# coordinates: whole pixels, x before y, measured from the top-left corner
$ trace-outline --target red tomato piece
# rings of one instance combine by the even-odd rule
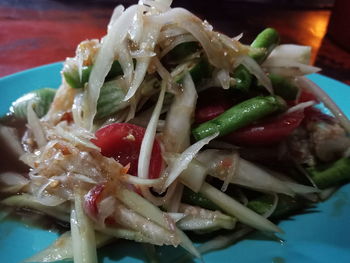
[[[98,214],[98,209],[97,205],[99,201],[100,202],[102,197],[102,193],[106,186],[107,185],[101,184],[99,184],[92,188],[85,196],[84,204],[85,212],[93,218],[96,218]]]
[[[298,103],[300,103],[310,101],[314,101],[318,102],[318,100],[316,96],[312,93],[308,91],[304,90],[302,90],[300,95],[298,99]]]
[[[301,111],[297,111],[282,116],[264,121],[260,123],[251,125],[240,129],[224,137],[226,141],[240,145],[269,145],[277,143],[281,141],[290,135],[301,123],[304,117],[304,113]]]
[[[112,157],[125,166],[131,164],[128,173],[137,177],[138,166],[138,162],[142,140],[145,133],[145,128],[133,124],[125,123],[114,123],[101,128],[96,133],[96,139],[92,140],[94,144],[101,148],[101,153],[107,157]],[[163,161],[161,153],[161,149],[158,141],[154,140],[149,169],[149,178],[154,179],[160,176]]]

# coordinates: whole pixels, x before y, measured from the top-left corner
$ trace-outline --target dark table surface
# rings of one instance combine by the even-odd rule
[[[75,47],[81,40],[102,37],[106,32],[106,27],[114,6],[122,2],[126,6],[137,1],[99,1],[31,0],[26,1],[14,0],[0,0],[0,77],[33,67],[53,62],[62,61],[67,57],[74,56]],[[172,6],[183,6],[212,24],[216,30],[223,32],[231,36],[244,32],[243,42],[248,43],[264,28],[268,26],[274,27],[281,33],[282,43],[293,43],[312,46],[312,63],[322,68],[322,74],[350,84],[350,53],[334,43],[327,33],[327,27],[331,14],[331,9],[297,7],[288,5],[249,3],[238,3],[232,0],[196,1],[175,0]]]

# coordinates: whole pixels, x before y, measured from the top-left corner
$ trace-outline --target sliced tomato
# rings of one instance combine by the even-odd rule
[[[302,90],[298,99],[298,103],[300,103],[310,101],[314,101],[318,102],[318,98],[312,93],[308,91],[304,90]]]
[[[202,123],[212,119],[220,115],[234,104],[233,100],[231,98],[226,91],[221,88],[211,88],[203,92],[202,92],[198,99],[197,105],[195,113],[195,123]]]
[[[290,135],[301,123],[304,117],[303,111],[298,111],[288,114],[274,118],[255,124],[242,128],[224,137],[224,140],[235,144],[242,145],[269,145],[277,143],[281,141]]]
[[[95,218],[97,217],[98,213],[98,205],[97,207],[98,202],[100,202],[102,197],[102,193],[106,186],[105,184],[100,184],[95,186],[85,195],[84,202],[84,207],[85,211],[90,217]]]
[[[114,123],[99,129],[96,133],[96,139],[91,140],[94,144],[101,148],[101,153],[107,157],[112,157],[125,166],[131,164],[128,173],[137,177],[138,166],[138,162],[142,140],[145,133],[145,128],[133,124],[125,123]],[[161,172],[163,162],[159,142],[155,139],[153,146],[149,169],[149,178],[153,179],[159,177]]]

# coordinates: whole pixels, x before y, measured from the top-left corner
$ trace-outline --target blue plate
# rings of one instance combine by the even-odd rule
[[[215,262],[258,263],[308,263],[312,262],[323,263],[335,262],[340,263],[350,263],[350,185],[346,185],[325,202],[319,204],[309,213],[295,216],[287,220],[280,222],[279,226],[286,232],[280,237],[284,242],[278,242],[256,235],[251,236],[235,245],[222,250],[209,253],[204,256],[205,263]],[[0,225],[0,262],[13,263],[20,262],[48,246],[57,237],[56,233],[29,227],[17,222],[2,221]],[[62,67],[62,63],[55,63],[22,72],[0,79],[1,100],[0,109],[0,114],[6,113],[12,101],[24,93],[36,89],[44,87],[58,87],[61,80],[60,71]],[[99,262],[109,263],[114,262],[141,262],[145,261],[145,255],[140,245],[124,241],[115,243],[99,250]],[[327,92],[345,112],[350,117],[350,87],[342,83],[318,74],[314,74],[309,77]],[[166,249],[161,252],[162,262],[172,262],[183,252],[180,250]]]

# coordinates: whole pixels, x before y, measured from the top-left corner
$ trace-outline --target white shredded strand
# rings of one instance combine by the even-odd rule
[[[258,80],[260,84],[264,86],[269,93],[273,94],[273,92],[272,85],[270,80],[257,62],[252,58],[248,56],[244,56],[241,61],[241,64],[245,66],[249,72],[255,76]]]
[[[187,168],[189,164],[195,157],[201,148],[217,137],[220,133],[216,133],[203,139],[195,143],[188,148],[181,154],[179,158],[176,159],[168,173],[163,187],[163,191],[172,184],[181,173],[183,171]]]
[[[290,108],[286,111],[286,115],[287,114],[301,110],[305,110],[304,109],[312,106],[316,104],[316,102],[314,101],[308,101],[306,102],[300,103]]]
[[[46,145],[47,144],[47,140],[45,134],[45,132],[41,123],[39,119],[33,109],[33,101],[32,103],[28,103],[27,110],[27,118],[28,126],[31,130],[34,136],[34,138],[39,148],[40,148]]]
[[[240,158],[239,159],[239,154],[238,152],[234,152],[232,155],[232,163],[229,169],[229,171],[226,176],[224,180],[223,184],[221,188],[221,191],[226,192],[228,186],[233,179],[233,178],[238,170]]]
[[[268,72],[277,74],[283,76],[288,77],[292,77],[305,75],[313,73],[315,73],[321,70],[320,68],[304,64],[299,62],[286,59],[282,58],[272,58],[262,63],[262,67],[268,71]]]
[[[173,152],[178,153],[184,151],[190,144],[190,134],[191,124],[193,116],[198,95],[195,86],[191,77],[189,73],[187,73],[184,78],[183,85],[183,91],[176,94],[172,104],[168,113],[166,119],[163,136],[167,140],[164,140],[164,147],[167,152]]]
[[[113,23],[118,20],[119,17],[121,16],[125,9],[123,5],[119,5],[114,8],[114,9],[108,25],[107,27],[108,31],[112,26],[113,28]]]
[[[200,19],[187,10],[183,8],[173,8],[168,11],[152,17],[151,18],[155,23],[166,24],[176,23],[180,27],[184,29],[190,33],[198,40],[205,51],[211,64],[219,68],[230,68],[232,65],[232,59],[229,59],[227,50],[230,48],[225,45],[226,49],[225,49],[222,42],[218,41],[217,36],[219,33],[212,31],[212,27],[207,23],[204,22]],[[230,54],[233,53],[235,57],[239,54],[235,50],[231,50]]]
[[[55,129],[56,133],[62,137],[73,143],[74,145],[78,145],[78,144],[86,146],[86,147],[100,151],[100,148],[88,140],[86,140],[77,136],[70,132],[65,130],[61,127],[60,126],[56,126]]]
[[[141,178],[148,178],[150,161],[152,151],[156,133],[157,124],[162,107],[166,88],[166,82],[163,80],[160,94],[156,105],[152,114],[152,116],[146,129],[145,134],[142,141],[139,158],[138,165],[138,176]]]
[[[132,58],[130,49],[128,44],[128,40],[124,39],[121,44],[117,47],[117,51],[116,52],[118,55],[118,61],[123,71],[124,75],[123,75],[125,79],[128,86],[130,86],[134,72],[134,64]]]
[[[171,41],[171,43],[164,48],[160,54],[160,58],[164,57],[170,51],[180,44],[188,42],[193,42],[197,40],[191,35],[189,34],[183,34],[185,35],[180,35],[175,38],[175,39]]]
[[[131,85],[124,99],[126,101],[133,97],[143,80],[147,71],[148,67],[150,63],[151,57],[141,57],[137,59],[135,73]],[[141,40],[140,47],[144,50],[152,52],[157,42],[161,27],[161,25],[153,24],[148,21],[147,22],[144,27],[144,31]]]
[[[145,6],[141,5],[138,5],[137,10],[133,18],[131,26],[129,29],[128,33],[130,37],[130,40],[134,42],[135,44],[139,44],[141,40],[142,36],[143,27],[144,23],[143,17],[143,13],[145,10]]]
[[[238,41],[243,37],[243,33],[240,33],[240,34],[232,38],[235,40]]]
[[[219,81],[222,88],[227,90],[228,89],[230,88],[230,82],[231,78],[229,72],[230,71],[226,69],[222,69],[217,72],[216,77]]]
[[[161,43],[167,41],[172,38],[187,34],[189,33],[185,30],[185,29],[177,27],[176,25],[172,24],[166,24],[162,29],[159,38],[159,42]]]
[[[116,47],[120,46],[120,44],[126,37],[133,18],[138,9],[137,10],[137,5],[134,5],[125,10],[119,18],[114,22],[112,24],[103,40],[90,75],[87,87],[84,94],[84,115],[83,113],[84,127],[88,130],[92,130],[93,126],[93,122],[97,109],[97,101],[99,96],[100,90],[109,71],[116,55]]]
[[[82,127],[84,126],[83,117],[82,118],[83,113],[82,108],[83,110],[83,102],[84,94],[82,93],[77,93],[74,98],[74,101],[72,107],[72,114],[74,122],[74,123],[80,127]]]
[[[150,186],[155,186],[159,185],[162,181],[162,179],[161,178],[153,179],[149,179],[145,178],[137,177],[127,174],[122,176],[121,175],[121,180],[127,183],[129,183],[135,185],[147,186],[152,187]]]
[[[150,6],[150,7],[155,9],[159,12],[163,12],[168,10],[170,8],[172,1],[173,0],[140,0],[139,3],[140,4],[146,5]]]
[[[291,44],[283,44],[275,47],[265,61],[268,62],[272,59],[281,58],[279,59],[284,59],[288,61],[293,61],[298,62],[304,64],[308,64],[310,63],[311,53],[311,46],[306,46]]]

